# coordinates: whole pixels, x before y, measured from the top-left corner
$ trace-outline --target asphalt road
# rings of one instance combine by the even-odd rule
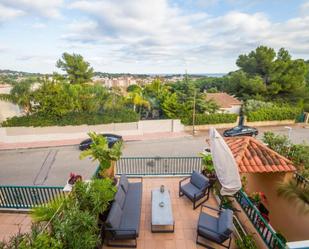
[[[59,147],[35,149],[14,150],[6,151],[0,151],[0,185],[35,185],[58,186],[64,186],[66,180],[71,172],[77,173],[82,175],[84,179],[89,179],[95,170],[97,163],[93,162],[89,159],[80,160],[79,157],[80,152],[76,146],[68,146],[64,147]],[[205,138],[208,136],[207,132],[197,133],[195,137],[190,136],[179,138],[167,138],[158,140],[136,141],[126,142],[124,146],[123,156],[127,157],[156,156],[196,156],[206,148]],[[305,141],[309,144],[309,129],[293,126],[291,133],[291,138],[295,144]],[[259,128],[260,134],[257,138],[261,138],[264,131],[271,130],[278,134],[288,135],[288,129],[281,127],[263,128]]]

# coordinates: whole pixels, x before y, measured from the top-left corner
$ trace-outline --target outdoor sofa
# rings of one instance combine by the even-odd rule
[[[209,179],[200,173],[196,171],[193,171],[192,175],[187,177],[183,179],[179,182],[179,195],[180,197],[184,195],[188,197],[193,203],[193,209],[195,209],[201,205],[201,204],[209,199],[209,195],[210,187]],[[184,182],[188,180],[190,179],[191,180],[186,183]],[[199,201],[198,205],[195,204]]]
[[[121,175],[120,179],[117,192],[109,214],[108,214],[104,230],[105,234],[105,239],[108,246],[121,247],[130,247],[135,248],[137,245],[137,238],[139,234],[139,227],[141,214],[142,196],[142,182],[138,182],[130,183],[125,175]],[[114,241],[120,241],[123,240],[128,241],[132,239],[134,243],[129,244],[125,245],[122,243],[120,244]]]

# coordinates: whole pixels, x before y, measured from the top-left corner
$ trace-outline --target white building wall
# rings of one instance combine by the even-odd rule
[[[234,105],[230,108],[220,108],[221,112],[223,113],[238,114],[238,115],[240,114],[241,106],[242,105]]]

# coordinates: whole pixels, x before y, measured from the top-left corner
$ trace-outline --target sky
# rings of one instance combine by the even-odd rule
[[[97,71],[114,73],[118,72],[133,73],[182,73],[186,70],[190,73],[225,73],[238,69],[235,63],[239,54],[248,53],[261,45],[270,46],[277,50],[282,47],[288,49],[294,58],[309,59],[309,0],[100,0],[0,0],[0,69],[18,70],[32,72],[51,73],[57,70],[55,64],[64,52],[81,54],[91,65]]]

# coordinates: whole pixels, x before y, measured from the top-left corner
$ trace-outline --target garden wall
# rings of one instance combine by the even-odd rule
[[[273,126],[288,125],[295,124],[295,120],[282,120],[266,121],[261,121],[251,122],[247,122],[245,119],[245,125],[256,127],[263,126]]]
[[[249,126],[255,127],[268,126],[275,126],[290,125],[295,124],[295,120],[291,120],[271,121],[263,121],[251,122],[247,122],[245,119],[244,125]],[[229,123],[215,124],[199,125],[195,125],[195,129],[196,131],[209,130],[210,127],[213,127],[217,129],[226,129],[234,127],[238,125],[238,123],[239,117],[235,123]],[[192,126],[185,126],[185,131],[192,131]]]
[[[18,142],[22,141],[26,142],[35,141],[63,140],[68,139],[74,139],[83,138],[87,137],[87,132],[92,131],[99,133],[114,133],[122,135],[141,135],[149,133],[166,132],[180,132],[184,131],[184,127],[179,120],[173,120],[170,119],[166,120],[150,120],[127,123],[117,123],[97,125],[64,126],[36,127],[6,127],[0,128],[0,142]]]

